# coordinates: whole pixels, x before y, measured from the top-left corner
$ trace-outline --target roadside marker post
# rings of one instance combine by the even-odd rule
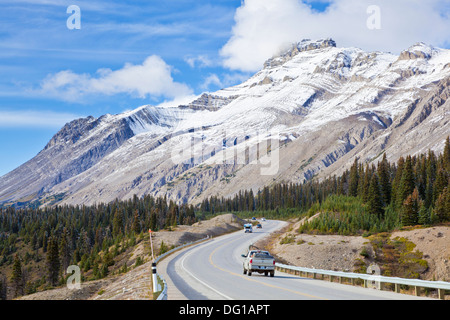
[[[153,230],[149,229],[149,234],[151,247],[152,259],[152,277],[153,289],[153,293],[159,292],[158,291],[158,286],[157,277],[156,264],[154,261],[154,255],[152,241],[152,231]]]
[[[153,232],[150,228],[149,230],[149,234],[151,247],[152,261],[154,261],[154,255],[152,241],[152,232]]]

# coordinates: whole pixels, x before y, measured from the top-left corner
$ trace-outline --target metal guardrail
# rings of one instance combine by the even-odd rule
[[[163,290],[156,300],[167,300],[167,284],[164,278],[159,275],[157,276],[162,280],[163,284]]]
[[[415,288],[415,295],[419,295],[419,288],[429,288],[438,290],[439,299],[445,299],[445,291],[450,289],[450,282],[440,281],[431,281],[416,279],[408,279],[393,277],[388,277],[379,275],[354,273],[318,269],[314,269],[292,266],[276,263],[275,266],[281,271],[285,271],[289,273],[299,274],[303,273],[312,274],[315,279],[317,275],[327,275],[332,282],[334,276],[339,279],[339,283],[344,278],[352,279],[352,284],[354,279],[360,279],[364,281],[364,287],[374,287],[380,290],[380,283],[388,283],[396,285],[395,286],[394,292],[400,292],[400,285],[410,286]]]
[[[154,263],[158,264],[161,260],[173,253],[182,249],[189,246],[212,239],[212,237],[208,236],[206,238],[202,239],[182,245],[170,250],[159,256],[155,259]],[[167,300],[167,284],[165,280],[161,275],[157,274],[158,277],[162,280],[164,288],[160,295],[158,296],[157,300]]]
[[[394,292],[400,292],[400,285],[410,286],[415,288],[415,293],[417,296],[419,292],[419,288],[426,288],[437,289],[439,299],[445,299],[445,291],[450,291],[450,282],[440,281],[431,281],[416,279],[409,279],[394,277],[388,277],[375,274],[366,274],[337,271],[299,267],[276,263],[275,265],[278,270],[287,272],[293,274],[301,275],[301,273],[312,274],[315,279],[317,275],[328,276],[330,281],[333,281],[333,278],[338,278],[340,283],[345,278],[352,280],[352,285],[355,279],[359,279],[364,281],[364,287],[369,288],[369,287],[381,289],[380,283],[388,283],[396,285],[395,286]],[[154,263],[158,264],[161,260],[175,252],[192,245],[206,241],[213,238],[208,236],[209,237],[185,244],[168,251],[155,259]],[[164,287],[157,300],[167,300],[167,284],[164,278],[158,274],[158,277],[163,281]]]

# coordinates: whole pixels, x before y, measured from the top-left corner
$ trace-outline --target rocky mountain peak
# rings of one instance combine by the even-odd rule
[[[84,118],[76,119],[68,123],[56,134],[52,138],[43,150],[46,150],[59,143],[61,144],[74,143],[85,133],[89,131],[97,125],[96,119],[91,116]]]
[[[290,45],[287,50],[283,50],[280,54],[276,55],[264,63],[264,68],[266,69],[276,67],[283,64],[288,61],[301,52],[314,50],[326,48],[331,47],[336,47],[336,42],[330,38],[324,39],[314,41],[309,39],[305,39],[299,42]]]
[[[418,42],[406,50],[402,51],[399,57],[399,60],[409,60],[422,59],[429,60],[438,50],[432,46],[426,44],[422,42]]]

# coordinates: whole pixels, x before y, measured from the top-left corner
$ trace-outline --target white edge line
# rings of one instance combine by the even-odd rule
[[[185,268],[184,263],[185,259],[190,255],[192,251],[182,259],[181,264],[182,268],[192,277],[197,281],[199,282],[208,288],[212,290],[223,297],[228,300],[234,300],[234,299],[222,293],[216,289],[212,287],[192,274],[192,273]]]

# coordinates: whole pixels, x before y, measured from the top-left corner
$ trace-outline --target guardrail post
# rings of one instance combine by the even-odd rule
[[[443,289],[438,289],[438,297],[440,300],[444,300],[445,298],[445,290]]]

